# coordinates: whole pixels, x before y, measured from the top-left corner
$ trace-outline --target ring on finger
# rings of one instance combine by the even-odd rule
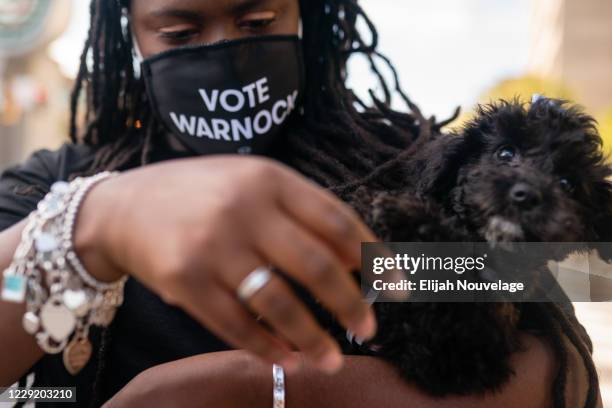
[[[269,267],[262,266],[255,269],[246,276],[239,285],[237,289],[237,295],[240,300],[246,303],[258,292],[270,282],[272,278],[272,273]]]

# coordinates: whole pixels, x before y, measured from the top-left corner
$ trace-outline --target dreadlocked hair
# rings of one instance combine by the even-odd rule
[[[96,148],[97,152],[89,172],[95,172],[103,169],[116,170],[133,162],[138,155],[140,163],[145,164],[149,162],[153,144],[153,136],[160,127],[152,118],[148,105],[143,81],[136,78],[132,54],[133,44],[126,18],[124,0],[118,1],[92,0],[90,7],[90,27],[81,56],[80,66],[70,100],[70,138],[74,143],[81,142]],[[80,99],[85,93],[85,109],[83,114],[79,115]],[[84,122],[84,130],[77,127],[79,122]]]
[[[598,400],[599,381],[596,369],[591,356],[592,350],[592,345],[588,337],[580,330],[582,327],[575,318],[571,318],[567,315],[566,311],[557,304],[553,303],[545,303],[539,305],[548,309],[550,318],[558,327],[558,331],[566,336],[573,347],[575,347],[581,357],[587,371],[589,385],[585,402],[584,407],[589,408],[597,406]],[[567,347],[562,343],[557,353],[560,358],[561,366],[554,384],[554,394],[556,398],[562,397],[563,401],[555,401],[555,408],[560,407],[565,407],[565,384],[567,369]],[[551,341],[561,336],[553,335]]]
[[[570,345],[576,349],[586,369],[588,380],[588,388],[583,407],[588,408],[595,408],[598,403],[599,382],[597,372],[591,355],[592,345],[588,336],[578,321],[562,305],[552,302],[531,304],[530,313],[536,314],[543,327],[538,328],[551,345],[559,366],[558,372],[552,384],[553,406],[557,408],[566,408],[566,389],[568,369],[568,345],[563,339],[568,339]]]

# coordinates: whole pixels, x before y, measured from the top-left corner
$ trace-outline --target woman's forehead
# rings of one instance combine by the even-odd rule
[[[131,0],[130,2],[132,7],[154,15],[165,16],[169,14],[174,14],[186,11],[204,13],[209,13],[230,12],[228,11],[239,12],[258,7],[273,6],[286,3],[296,2],[299,0]]]

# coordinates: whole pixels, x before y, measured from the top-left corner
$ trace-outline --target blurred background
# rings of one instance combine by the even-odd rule
[[[457,105],[463,108],[462,120],[467,118],[476,103],[498,98],[521,96],[528,101],[533,93],[576,100],[598,119],[606,150],[612,147],[612,0],[361,0],[362,5],[379,28],[381,50],[393,60],[401,76],[403,87],[424,112],[442,119],[450,115]],[[56,147],[67,139],[68,103],[71,84],[77,70],[80,53],[89,21],[87,0],[0,0],[0,170],[23,159],[35,149]],[[595,356],[603,382],[602,390],[608,406],[612,405],[612,304],[576,304],[580,318],[590,332],[595,344]],[[366,62],[357,58],[350,65],[350,85],[363,96],[374,83]]]

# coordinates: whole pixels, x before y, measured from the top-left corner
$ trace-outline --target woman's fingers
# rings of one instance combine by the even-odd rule
[[[248,299],[243,299],[246,305],[272,327],[279,336],[288,341],[306,356],[314,365],[327,372],[335,372],[341,367],[342,363],[341,351],[334,340],[316,322],[311,313],[297,297],[281,276],[269,271],[266,275],[270,277],[263,282],[261,288],[256,289]],[[250,273],[259,273],[250,271],[242,276],[227,273],[227,285],[232,288],[237,288],[247,279],[251,277]]]
[[[291,351],[291,347],[257,322],[253,315],[238,300],[235,293],[230,292],[220,284],[215,284],[216,288],[211,288],[196,296],[191,296],[192,290],[185,296],[189,297],[183,307],[195,318],[229,344],[239,349],[248,350],[271,363],[277,363],[291,371],[295,370],[299,365],[299,361]]]
[[[260,232],[261,236],[255,240],[259,252],[273,265],[278,267],[303,285],[333,313],[344,326],[363,338],[368,339],[374,336],[376,329],[376,324],[373,312],[363,300],[360,291],[349,270],[338,257],[319,239],[285,216],[281,215],[274,218],[266,230]]]
[[[358,268],[361,264],[360,242],[377,242],[376,236],[363,223],[352,209],[328,192],[311,183],[305,179],[295,177],[285,184],[280,195],[280,206],[304,227],[324,240],[338,252],[349,267]]]

